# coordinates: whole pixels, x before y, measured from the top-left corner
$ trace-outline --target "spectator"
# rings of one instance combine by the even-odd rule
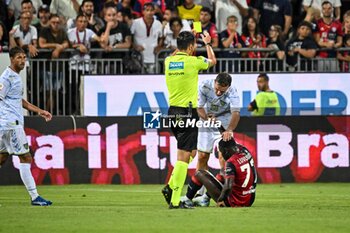
[[[334,14],[335,19],[340,20],[341,14],[341,7],[342,5],[340,0],[303,0],[303,6],[305,11],[307,12],[307,10],[311,7],[316,9],[320,11],[322,11],[322,4],[327,1],[328,2],[329,2],[333,5],[335,9]]]
[[[49,23],[50,13],[48,5],[44,4],[45,5],[40,6],[38,10],[38,12],[39,24],[35,25],[37,29],[38,34],[40,35],[41,30],[45,27],[49,27]]]
[[[164,47],[170,49],[175,50],[177,47],[177,38],[180,33],[180,32],[184,31],[183,28],[182,20],[178,17],[175,17],[170,19],[169,25],[171,33],[165,35],[164,43]]]
[[[282,35],[283,38],[287,38],[291,26],[292,18],[291,5],[289,0],[257,0],[254,6],[254,17],[258,20],[260,29],[263,34],[267,35],[271,25],[277,25],[281,26],[283,30]]]
[[[8,30],[6,29],[10,28],[9,23],[10,25],[7,6],[6,1],[2,0],[0,0],[0,22],[2,22],[2,26],[7,32]]]
[[[286,50],[287,55],[286,60],[287,64],[290,66],[290,71],[294,71],[295,69],[299,69],[305,71],[311,71],[312,63],[306,59],[314,58],[316,54],[317,45],[314,40],[310,35],[312,29],[312,25],[306,21],[304,21],[299,24],[296,37],[291,39],[286,46],[287,52]],[[298,55],[301,59],[300,63],[300,67],[297,67],[298,63]]]
[[[66,82],[66,90],[68,90],[69,96],[66,100],[67,100],[66,108],[67,106],[68,108],[66,112],[75,114],[80,115],[79,99],[80,76],[85,73],[90,73],[90,58],[89,51],[91,46],[91,42],[94,41],[100,42],[100,38],[90,29],[87,28],[88,24],[88,20],[87,16],[83,14],[79,14],[76,19],[76,27],[72,29],[68,30],[68,38],[72,46],[75,51],[72,55],[70,65],[71,74],[71,78],[70,82]]]
[[[241,52],[239,51],[235,51],[231,50],[234,48],[238,48],[239,49],[245,46],[243,41],[239,33],[237,32],[238,20],[236,16],[232,15],[227,18],[227,29],[222,31],[219,35],[220,45],[221,48],[227,48],[227,50],[226,51],[221,53],[221,57],[230,58],[241,58]],[[226,72],[238,71],[239,61],[228,61],[227,63],[223,63],[223,67],[227,66]]]
[[[5,26],[0,20],[0,53],[4,51],[8,44],[7,31]]]
[[[31,25],[35,26],[39,24],[39,19],[34,15],[35,13],[35,9],[33,7],[32,1],[30,0],[23,0],[21,4],[21,12],[25,12],[26,11],[30,12],[31,16]],[[20,21],[19,19],[14,22],[14,26],[17,25],[19,25]]]
[[[173,33],[169,26],[169,23],[172,17],[173,18],[179,17],[178,11],[177,8],[172,8],[174,9],[167,8],[164,13],[163,18],[163,23],[162,21],[163,29],[163,34],[165,38],[168,35]],[[182,23],[183,27],[182,26],[182,31],[191,31],[191,27],[186,19],[182,19]]]
[[[344,34],[350,34],[350,10],[346,12],[345,13],[343,17],[343,28]]]
[[[124,9],[130,9],[135,18],[138,18],[142,16],[142,7],[140,2],[138,1],[140,0],[122,0],[117,4],[117,8],[118,12],[122,11]]]
[[[67,35],[59,21],[59,16],[56,14],[51,14],[50,19],[49,17],[50,25],[48,28],[42,28],[42,29],[39,36],[39,46],[40,48],[49,49],[53,49],[52,54],[52,58],[61,58],[63,57],[62,53],[65,49],[69,48],[69,43]]]
[[[125,23],[128,27],[130,29],[133,22],[133,17],[130,9],[128,8],[123,8],[123,9],[117,12],[117,20],[120,22]]]
[[[218,35],[217,30],[215,24],[210,21],[211,19],[211,12],[209,8],[205,7],[203,7],[200,12],[200,20],[202,28],[202,33],[207,32],[208,32],[211,38],[211,44],[213,48],[217,48],[219,43],[218,40]],[[197,33],[197,40],[196,40],[198,49],[199,48],[206,46],[205,45],[202,38]]]
[[[273,49],[274,51],[268,53],[267,52],[265,57],[278,59],[278,61],[277,62],[273,61],[267,61],[266,64],[266,69],[271,71],[275,71],[277,70],[281,71],[283,68],[283,61],[285,57],[285,47],[281,37],[282,30],[280,26],[278,25],[272,25],[270,28],[269,32],[269,36],[266,42],[267,48]]]
[[[226,25],[225,23],[228,16],[233,15],[237,17],[238,23],[237,28],[237,32],[241,34],[242,30],[243,18],[248,16],[248,8],[247,1],[245,0],[217,0],[216,3],[215,7],[216,25],[219,32],[220,32],[226,29]]]
[[[178,9],[179,15],[181,19],[186,19],[189,23],[191,26],[194,21],[199,21],[200,17],[200,11],[202,7],[203,6],[194,4],[194,0],[184,0],[184,1],[183,5],[177,7]]]
[[[50,58],[54,59],[59,58],[65,58],[68,56],[64,52],[65,49],[69,48],[69,40],[58,15],[56,14],[51,14],[49,20],[51,25],[47,28],[42,28],[39,37],[39,47],[45,49],[53,49],[49,52],[41,53],[40,56],[44,58]],[[38,76],[44,80],[41,80],[42,84],[41,86],[48,92],[44,93],[46,101],[46,108],[52,110],[56,109],[55,114],[64,114],[63,106],[55,106],[53,101],[56,97],[56,92],[61,96],[57,96],[57,98],[63,98],[65,95],[65,90],[61,88],[64,87],[63,83],[65,83],[65,78],[70,76],[66,73],[63,72],[68,70],[63,69],[63,62],[58,62],[51,66],[47,62],[45,67],[41,67],[41,74]]]
[[[130,30],[126,24],[117,21],[117,12],[116,8],[110,7],[108,7],[105,12],[105,16],[106,26],[101,29],[99,33],[100,36],[101,34],[101,46],[107,51],[111,51],[112,49],[121,48],[127,48],[127,49],[131,47],[131,34]]]
[[[102,19],[100,18],[95,14],[94,13],[94,4],[93,0],[83,0],[82,5],[81,3],[80,9],[81,13],[85,15],[86,16],[88,20],[88,24],[87,28],[92,30],[93,32],[98,33],[100,29],[104,26],[104,23]],[[70,18],[67,22],[67,29],[70,29],[76,27],[76,18]]]
[[[350,72],[350,34],[346,34],[344,37],[344,48],[349,49],[345,51],[338,51],[337,53],[337,57],[340,62],[340,71],[343,72]]]
[[[141,4],[142,8],[143,7],[145,3],[153,3],[155,7],[155,15],[159,21],[162,21],[164,12],[165,12],[166,6],[165,0],[139,0]]]
[[[32,13],[34,16],[37,12],[40,6],[44,4],[43,3],[42,0],[29,0],[31,1],[23,0],[10,0],[9,3],[8,8],[8,12],[9,18],[12,18],[14,15],[15,20],[19,19],[20,15],[21,12],[29,10],[28,7],[30,7],[32,11]],[[28,6],[28,5],[30,1],[30,6]],[[23,7],[23,4],[27,5]],[[24,8],[26,9],[23,9]]]
[[[70,18],[76,18],[76,17],[79,12],[81,3],[82,3],[82,0],[52,0],[50,6],[50,11],[52,14],[56,14],[59,15],[60,19],[61,20],[63,25],[66,25],[67,20]]]
[[[36,28],[30,24],[32,18],[32,14],[28,11],[25,11],[21,13],[20,18],[20,25],[15,25],[9,34],[10,36],[10,48],[17,47],[17,46],[22,48],[23,50],[28,51],[30,56],[34,57],[38,55],[37,45],[37,41],[38,37]]]
[[[332,49],[329,51],[320,51],[318,56],[322,58],[335,58],[337,53],[333,49],[341,47],[343,43],[342,41],[343,33],[342,29],[342,25],[340,21],[332,17],[333,13],[333,7],[331,3],[327,1],[322,3],[322,11],[323,17],[317,21],[318,32],[315,35],[315,39],[318,44],[321,48]],[[320,62],[318,67],[319,71],[335,71],[339,68],[336,60],[327,60],[327,62]]]
[[[162,47],[163,42],[162,35],[162,24],[158,20],[154,19],[155,8],[152,3],[145,3],[143,9],[143,18],[136,19],[131,27],[131,31],[134,37],[134,47],[137,51],[142,52],[143,56],[143,60],[145,69],[147,73],[154,73],[155,63],[155,56]]]
[[[242,39],[244,42],[246,47],[251,48],[266,48],[266,36],[259,32],[259,29],[257,24],[257,20],[253,17],[249,17],[245,24],[243,28]],[[260,58],[264,56],[261,52],[254,52],[252,51],[247,53],[248,57],[251,58]]]

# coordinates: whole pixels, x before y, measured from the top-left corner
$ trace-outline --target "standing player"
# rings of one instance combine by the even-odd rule
[[[20,47],[14,47],[9,52],[11,64],[2,74],[0,77],[0,166],[5,162],[10,155],[18,156],[20,161],[19,169],[21,178],[31,198],[31,205],[45,206],[52,205],[52,202],[44,199],[38,194],[35,182],[30,170],[32,158],[29,152],[29,148],[23,126],[24,122],[23,111],[22,107],[26,109],[37,113],[47,121],[51,120],[52,116],[49,112],[43,110],[23,99],[22,100],[23,90],[22,81],[19,75],[20,71],[25,67],[26,54]]]
[[[270,89],[269,84],[269,78],[267,74],[263,73],[260,73],[257,79],[257,82],[258,88],[260,92],[256,95],[255,99],[248,105],[248,111],[253,111],[253,115],[256,116],[279,115],[280,115],[280,106],[278,98],[277,93]]]
[[[255,195],[257,179],[257,173],[254,164],[253,158],[249,151],[243,146],[238,144],[233,140],[225,141],[221,140],[219,143],[219,148],[225,161],[225,180],[223,186],[209,171],[201,170],[197,171],[195,175],[198,180],[203,183],[211,197],[214,199],[218,207],[248,207],[252,205],[255,199]]]
[[[198,156],[197,170],[207,170],[209,157],[215,142],[222,138],[226,141],[232,139],[233,135],[233,131],[237,127],[240,117],[239,97],[236,88],[231,86],[232,78],[228,73],[219,73],[215,80],[206,80],[199,86],[198,108],[197,110],[200,118],[203,120],[221,121],[222,126],[227,130],[221,134],[217,128],[199,128],[198,143],[197,147],[198,151]],[[191,201],[197,192],[203,185],[194,175],[192,177],[188,187],[186,195],[180,199],[188,205],[192,205]],[[209,205],[209,197],[203,197],[200,205]]]
[[[205,33],[201,35],[206,47],[208,58],[192,56],[196,48],[195,36],[190,32],[185,31],[180,33],[177,39],[178,50],[174,56],[167,57],[165,61],[165,70],[166,82],[169,94],[169,101],[170,107],[168,113],[169,116],[174,116],[172,119],[173,122],[185,121],[193,119],[198,120],[197,108],[198,94],[198,71],[205,70],[216,64],[216,58],[214,53],[210,44],[211,38],[209,34]],[[163,188],[162,192],[170,208],[189,208],[180,201],[181,192],[187,175],[187,170],[191,155],[195,156],[197,145],[198,128],[194,127],[182,127],[178,124],[174,128],[172,123],[172,131],[177,140],[177,161],[175,165],[170,179],[167,186]]]

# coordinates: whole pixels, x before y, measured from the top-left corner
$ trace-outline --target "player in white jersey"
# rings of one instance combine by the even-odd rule
[[[45,199],[38,195],[35,182],[30,169],[32,160],[28,144],[24,130],[24,119],[22,107],[26,109],[37,113],[47,121],[51,120],[52,116],[49,112],[43,110],[23,99],[22,100],[23,92],[22,78],[19,75],[20,71],[24,69],[26,56],[24,51],[18,47],[14,47],[9,52],[11,64],[0,76],[0,168],[10,155],[18,156],[20,161],[19,169],[21,178],[31,198],[31,205],[45,206],[52,205],[52,202]]]
[[[202,120],[220,121],[225,130],[221,135],[218,128],[199,128],[197,151],[198,149],[198,159],[197,170],[208,170],[208,164],[209,156],[213,149],[215,142],[222,138],[225,142],[233,138],[233,132],[238,124],[240,117],[240,102],[236,87],[231,86],[232,78],[228,73],[219,73],[215,80],[204,80],[199,86],[199,96],[197,112]],[[202,187],[202,183],[194,176],[192,176],[186,195],[182,197],[181,201],[185,202],[189,205],[192,205],[191,200],[198,205],[209,205],[209,198],[202,198],[197,201],[193,199],[198,190]],[[223,169],[224,162],[219,163]],[[199,203],[199,201],[204,202],[205,203]]]

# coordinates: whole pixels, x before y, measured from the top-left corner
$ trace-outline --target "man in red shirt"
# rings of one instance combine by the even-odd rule
[[[210,172],[202,170],[197,171],[195,175],[198,180],[206,187],[208,194],[203,195],[204,197],[209,195],[216,202],[218,207],[248,207],[252,205],[255,199],[255,191],[257,180],[257,173],[254,164],[253,158],[249,151],[243,146],[236,143],[233,139],[229,141],[225,141],[221,140],[219,143],[219,149],[222,153],[222,155],[226,162],[225,165],[225,180],[224,184],[220,183]]]
[[[325,0],[322,4],[322,11],[323,17],[317,21],[318,32],[315,33],[315,40],[318,45],[322,48],[332,49],[334,50],[326,51],[319,51],[319,57],[324,58],[336,58],[336,51],[333,49],[339,48],[342,46],[342,37],[343,39],[342,25],[340,21],[335,19],[332,17],[333,13],[333,7],[331,3]],[[323,65],[323,67],[317,67],[321,71],[337,71],[337,67],[336,60],[327,62],[322,62],[318,65]]]

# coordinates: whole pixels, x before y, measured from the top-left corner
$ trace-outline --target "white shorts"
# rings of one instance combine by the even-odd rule
[[[198,137],[197,150],[201,152],[211,153],[213,151],[214,143],[222,138],[221,134],[217,128],[199,128],[198,133]]]
[[[29,147],[27,139],[23,127],[13,129],[9,130],[0,130],[0,153],[7,153],[11,155],[22,155],[28,153],[29,153]]]

